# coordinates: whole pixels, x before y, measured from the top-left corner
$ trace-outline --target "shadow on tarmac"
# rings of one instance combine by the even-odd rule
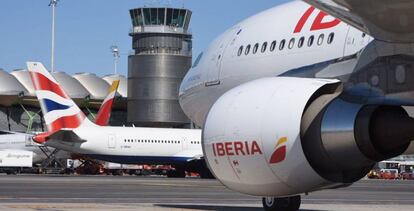
[[[240,206],[240,207],[219,206],[203,205],[172,205],[156,204],[155,206],[166,208],[183,209],[189,209],[194,210],[194,209],[198,210],[215,211],[261,211],[265,210],[263,208],[247,207]],[[300,209],[300,211],[316,211],[318,210],[314,210]]]

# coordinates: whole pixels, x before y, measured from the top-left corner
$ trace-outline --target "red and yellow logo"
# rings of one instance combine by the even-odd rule
[[[274,164],[279,163],[285,160],[286,156],[286,153],[287,149],[285,144],[287,141],[287,137],[283,137],[279,139],[276,145],[275,150],[272,155],[270,159],[270,164]]]

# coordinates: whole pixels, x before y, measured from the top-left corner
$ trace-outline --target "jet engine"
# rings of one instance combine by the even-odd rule
[[[273,197],[290,196],[321,189],[345,186],[358,180],[365,176],[376,162],[396,156],[404,152],[414,137],[414,122],[400,106],[364,105],[353,99],[347,99],[342,96],[342,83],[337,80],[279,77],[255,80],[237,87],[229,91],[217,100],[207,115],[203,135],[203,148],[208,165],[216,177],[224,184],[234,190],[252,195]]]

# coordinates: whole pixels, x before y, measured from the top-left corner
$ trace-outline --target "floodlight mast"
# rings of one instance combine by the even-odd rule
[[[54,72],[54,67],[55,47],[55,8],[57,4],[60,0],[50,0],[50,2],[49,6],[53,7],[52,8],[52,32],[51,55],[51,72]]]
[[[118,46],[114,45],[113,44],[110,48],[113,55],[114,63],[114,74],[117,74],[117,64],[120,57],[120,54]]]

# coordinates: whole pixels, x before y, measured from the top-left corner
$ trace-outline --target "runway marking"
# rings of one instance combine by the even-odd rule
[[[179,198],[162,198],[163,200],[167,200],[169,201],[159,202],[139,202],[139,200],[152,201],[150,200],[159,201],[160,199],[159,197],[155,198],[147,198],[143,197],[145,198],[120,198],[119,201],[124,200],[134,200],[138,202],[136,203],[124,203],[120,202],[115,204],[176,204],[175,203],[170,201],[189,201],[191,202],[188,202],[193,204],[199,200],[213,204],[213,205],[218,203],[216,202],[227,202],[231,201],[236,202],[244,202],[249,201],[258,202],[258,198],[246,199],[247,198],[240,199],[234,198],[236,199],[223,199],[217,198],[213,199],[199,198],[191,198],[187,197]],[[92,200],[101,200],[110,199],[108,198],[49,198],[51,197],[43,198],[35,198],[31,197],[26,198],[24,197],[20,197],[18,198],[14,198],[12,199],[25,200],[43,200],[47,199],[48,201],[53,200],[64,200],[68,201],[73,200],[79,201]],[[114,203],[109,202],[109,203],[102,202],[98,202],[101,204],[114,204]],[[52,202],[53,203],[59,204],[60,203]],[[68,202],[61,202],[63,204]]]

